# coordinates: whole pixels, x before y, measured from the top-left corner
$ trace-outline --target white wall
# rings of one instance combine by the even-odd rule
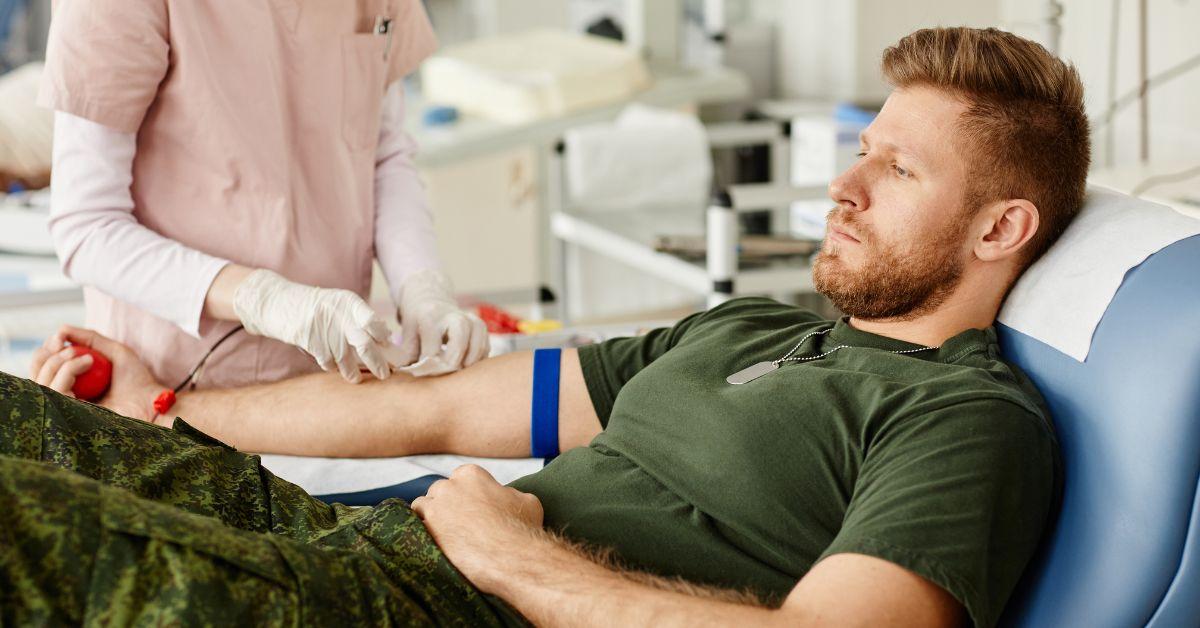
[[[1109,89],[1109,58],[1113,4],[1119,4],[1116,91],[1117,96],[1136,88],[1138,43],[1137,0],[1064,0],[1063,31],[1060,54],[1077,66],[1084,81],[1089,114],[1095,117],[1107,109]],[[1189,165],[1200,164],[1200,67],[1150,93],[1150,160]],[[1148,73],[1152,75],[1200,53],[1200,0],[1148,0]],[[1135,104],[1119,113],[1114,126],[1093,136],[1095,165],[1103,167],[1108,161],[1108,133],[1112,132],[1113,164],[1117,166],[1133,164],[1139,159],[1138,110]],[[1010,30],[1026,36],[1036,35],[1029,22],[1036,20],[1043,6],[1041,0],[1003,0],[1002,19],[1012,24]]]

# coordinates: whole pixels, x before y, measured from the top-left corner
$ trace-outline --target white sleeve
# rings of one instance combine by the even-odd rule
[[[133,215],[134,205],[130,189],[137,137],[61,111],[55,113],[51,199],[50,231],[64,273],[76,283],[90,286],[178,325],[187,333],[197,337],[205,299],[212,281],[228,261],[205,254],[165,237],[139,224]]]
[[[436,240],[432,217],[426,192],[413,161],[417,151],[417,145],[410,135],[404,131],[405,105],[402,81],[395,81],[390,85],[384,98],[375,173],[375,250],[395,303],[399,303],[398,292],[405,278],[417,271],[441,268],[436,249]]]

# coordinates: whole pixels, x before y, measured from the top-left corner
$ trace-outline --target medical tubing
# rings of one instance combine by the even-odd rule
[[[216,341],[207,351],[183,380],[178,385],[173,388],[173,392],[178,393],[187,385],[192,381],[214,351],[229,338],[239,331],[244,329],[243,325],[239,324]]]

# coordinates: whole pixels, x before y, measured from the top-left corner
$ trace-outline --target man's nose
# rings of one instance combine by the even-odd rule
[[[866,209],[868,204],[868,197],[863,183],[865,174],[862,170],[863,162],[859,161],[853,164],[832,181],[829,186],[829,196],[842,210],[849,210],[862,211]]]

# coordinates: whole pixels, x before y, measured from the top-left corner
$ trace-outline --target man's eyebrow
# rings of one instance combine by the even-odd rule
[[[928,169],[928,164],[916,154],[893,143],[887,142],[882,142],[875,146],[877,148],[902,155],[915,161],[923,169]],[[865,130],[859,133],[859,138],[860,144],[867,146],[872,145]]]

